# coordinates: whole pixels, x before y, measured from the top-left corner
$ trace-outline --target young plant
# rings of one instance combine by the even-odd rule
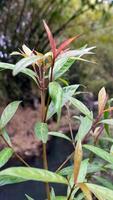
[[[0,152],[0,167],[2,167],[11,157],[14,153],[18,157],[25,166],[26,167],[13,167],[0,171],[0,185],[11,184],[32,180],[45,182],[46,186],[47,199],[50,200],[83,200],[81,199],[93,200],[94,195],[99,200],[113,200],[113,186],[108,175],[108,170],[110,173],[113,169],[113,145],[111,145],[113,142],[112,136],[110,133],[109,125],[113,125],[113,119],[108,119],[110,113],[113,109],[110,105],[112,101],[109,101],[104,87],[99,91],[98,98],[98,115],[94,118],[93,111],[89,110],[85,104],[76,98],[78,93],[79,84],[73,85],[65,85],[66,81],[62,78],[76,60],[88,61],[80,57],[86,54],[94,54],[90,51],[96,47],[87,48],[87,45],[78,50],[73,50],[67,49],[72,42],[76,40],[79,36],[76,36],[65,41],[58,47],[46,22],[44,20],[44,26],[50,43],[51,51],[44,54],[41,53],[36,50],[31,50],[25,45],[22,46],[22,50],[19,52],[13,52],[12,55],[19,55],[24,57],[20,61],[15,64],[4,63],[0,62],[0,68],[5,69],[11,69],[15,77],[18,73],[22,73],[32,78],[40,92],[41,102],[41,116],[40,121],[36,122],[34,129],[34,132],[37,139],[42,141],[43,147],[43,161],[44,169],[31,168],[14,150],[6,130],[7,123],[9,122],[15,113],[20,103],[20,101],[13,102],[6,107],[0,118],[0,135],[7,145],[5,149]],[[67,159],[58,167],[55,172],[48,171],[48,166],[46,150],[46,145],[49,135],[65,139],[73,145],[73,152],[69,155],[67,155]],[[59,125],[63,107],[65,107],[67,111],[68,121],[69,123],[70,137],[59,131]],[[79,127],[76,136],[74,137],[71,123],[70,106],[74,107],[80,111],[80,116],[72,116],[79,121]],[[49,183],[51,182],[58,183],[67,185],[67,196],[56,196],[53,187],[50,191]],[[48,127],[48,120],[55,114],[57,114],[58,123],[57,130],[49,132]],[[107,152],[103,147],[102,144],[103,140],[109,143]],[[73,160],[73,165],[66,167],[65,166],[69,159]],[[30,200],[34,199],[26,194],[26,198]],[[102,137],[105,133],[108,137]],[[47,95],[49,99],[45,99]]]

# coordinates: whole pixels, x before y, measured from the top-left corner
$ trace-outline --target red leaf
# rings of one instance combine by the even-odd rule
[[[48,26],[45,21],[46,20],[43,20],[44,26],[47,33],[48,39],[49,39],[50,45],[53,55],[53,60],[56,56],[56,44],[52,34]]]
[[[67,47],[68,47],[70,43],[71,43],[75,40],[81,36],[79,35],[76,36],[68,39],[63,42],[62,43],[57,50],[57,55],[55,56],[58,56],[62,50],[63,50]]]

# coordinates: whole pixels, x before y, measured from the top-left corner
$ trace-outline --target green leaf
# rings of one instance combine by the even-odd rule
[[[12,149],[8,147],[4,148],[1,152],[0,150],[0,168],[6,164],[8,160],[12,157],[13,153],[14,153]]]
[[[64,168],[59,171],[58,172],[59,175],[65,176],[69,175],[68,176],[72,175],[74,168],[73,164],[72,166],[69,166]]]
[[[42,56],[38,57],[40,56],[31,56],[29,57],[23,58],[18,62],[16,64],[13,70],[13,75],[15,76],[16,75],[24,69],[30,65],[34,63],[42,58]]]
[[[67,200],[67,197],[63,196],[56,196],[55,200]]]
[[[4,129],[2,129],[2,135],[9,145],[10,146],[12,146],[12,144],[9,136],[6,130]]]
[[[48,132],[49,135],[58,137],[63,138],[69,141],[71,141],[71,139],[69,137],[62,133],[58,132]]]
[[[67,71],[68,71],[68,70],[72,65],[75,61],[75,58],[64,58],[57,60],[55,63],[53,70],[53,74],[54,80],[58,79],[60,77]]]
[[[113,138],[107,137],[103,137],[99,139],[104,140],[105,140],[109,142],[113,143]]]
[[[102,120],[98,123],[108,124],[109,125],[113,125],[113,119],[104,119],[106,120]]]
[[[73,96],[76,90],[78,89],[79,85],[71,85],[69,86],[63,87],[62,103],[62,107],[63,106],[69,101],[71,96]],[[52,101],[49,106],[49,108],[47,114],[47,120],[53,116],[56,112],[55,107]]]
[[[26,194],[25,195],[27,199],[28,200],[35,200]]]
[[[90,164],[89,162],[87,173],[93,173],[101,171],[104,171],[106,169],[103,169],[103,164],[98,162],[94,162]]]
[[[90,117],[91,113],[89,109],[80,101],[79,100],[72,97],[71,96],[70,101],[74,107],[76,107],[79,111],[80,109],[80,112],[87,116],[87,118],[88,116],[90,120],[91,118],[90,119],[91,115]]]
[[[46,182],[57,183],[68,184],[66,179],[63,177],[53,172],[47,170],[34,168],[30,167],[31,168],[23,167],[10,167],[12,168],[8,168],[4,170],[0,171],[0,177],[4,177],[4,181],[6,185],[7,183],[7,182],[11,184],[11,181],[14,180],[16,184],[16,180],[18,182],[22,182],[30,180]]]
[[[75,138],[75,142],[77,140],[81,140],[82,141],[86,135],[90,130],[92,126],[93,122],[93,117],[91,112],[90,117],[91,118],[90,120],[87,116],[83,117],[81,116],[80,120],[81,118],[81,123],[78,130],[77,134]]]
[[[38,121],[35,125],[34,129],[36,137],[38,137],[36,138],[40,140],[44,143],[46,143],[48,139],[48,127],[46,123],[39,122]]]
[[[3,129],[11,119],[14,115],[18,108],[20,103],[22,102],[20,101],[15,101],[9,104],[8,105],[4,110],[1,116],[0,123],[0,129]]]
[[[86,159],[82,161],[81,164],[78,177],[77,182],[79,183],[83,183],[85,181],[86,173],[87,175],[87,170],[89,162],[89,159]]]
[[[99,183],[108,188],[112,190],[113,190],[113,184],[109,181],[102,177],[97,176],[93,176],[93,178],[97,180],[98,182]]]
[[[92,193],[96,196],[98,200],[113,200],[113,190],[107,189],[109,188],[104,187],[94,184],[86,183],[87,186]]]
[[[30,69],[25,68],[25,70],[24,68],[21,72],[26,75],[30,77],[37,83],[36,77],[36,73]],[[0,62],[0,68],[4,69],[7,70],[5,69],[14,70],[15,66],[15,65],[7,63]]]
[[[51,187],[50,199],[52,200],[56,200],[55,195],[54,189],[52,188]]]
[[[62,101],[62,97],[63,91],[60,85],[56,82],[52,82],[50,83],[49,84],[49,93],[53,102],[55,109],[56,113],[57,111],[58,118],[59,120],[61,113]]]
[[[105,151],[104,150],[94,146],[90,145],[83,145],[83,147],[89,150],[101,158],[112,164],[113,164],[113,156],[109,153]]]
[[[84,199],[84,195],[85,194],[81,193],[79,194],[78,194],[77,198],[72,199],[74,200],[83,200]]]

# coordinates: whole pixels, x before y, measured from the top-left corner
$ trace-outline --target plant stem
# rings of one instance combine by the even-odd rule
[[[14,148],[8,144],[7,140],[5,140],[5,139],[1,134],[1,137],[5,143],[6,143],[8,147],[12,149],[15,155],[22,163],[23,164],[27,167],[31,167],[30,166],[19,154],[15,152]]]
[[[44,73],[42,69],[41,77],[42,85],[42,89],[40,90],[41,92],[41,118],[42,122],[45,122],[46,121],[46,117],[44,116],[46,116],[45,107],[45,86]],[[46,145],[47,144],[43,143],[43,165],[44,169],[48,170],[47,153],[46,152]],[[46,184],[46,189],[47,199],[50,200],[50,191],[48,181]]]
[[[67,200],[71,200],[71,196],[75,186],[75,184],[74,184],[71,189],[68,197]]]

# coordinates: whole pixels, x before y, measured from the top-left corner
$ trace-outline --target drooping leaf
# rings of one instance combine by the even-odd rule
[[[88,183],[86,183],[87,186],[92,193],[96,196],[98,200],[113,200],[113,190],[111,190],[105,187],[103,187],[99,185]]]
[[[55,109],[56,113],[57,111],[58,118],[59,120],[61,112],[62,102],[63,91],[60,85],[56,82],[52,82],[50,83],[49,84],[49,93],[53,102]]]
[[[104,87],[99,91],[98,98],[98,114],[101,115],[102,114],[106,104],[107,100],[107,96],[105,88]]]
[[[30,180],[46,182],[57,183],[68,184],[66,179],[63,177],[53,172],[47,170],[34,168],[30,167],[31,168],[25,167],[10,167],[12,168],[8,168],[4,170],[0,171],[0,177],[4,177],[4,181],[6,185],[8,181],[9,184],[11,184],[11,180],[15,179],[15,184],[17,180],[17,182],[22,182]]]
[[[79,111],[80,109],[80,112],[87,116],[87,118],[88,116],[90,120],[91,118],[91,113],[89,109],[80,101],[79,100],[72,97],[70,99],[71,104],[77,108]]]
[[[38,122],[34,125],[36,126],[34,128],[35,134],[38,140],[40,140],[44,143],[46,143],[48,139],[48,127],[46,123]]]
[[[1,152],[0,150],[0,168],[6,164],[8,160],[12,157],[13,153],[14,153],[12,149],[8,147],[4,148]]]
[[[93,176],[94,179],[97,180],[97,181],[100,185],[101,183],[103,187],[104,186],[108,188],[109,189],[113,190],[113,185],[110,181],[109,179],[109,181],[102,177],[97,176]]]
[[[21,102],[22,101],[15,101],[11,103],[7,105],[7,106],[4,110],[1,116],[0,121],[0,129],[3,129],[12,118],[16,112]]]
[[[13,74],[14,76],[18,74],[19,72],[23,72],[21,71],[23,70],[30,65],[36,62],[41,59],[42,59],[42,56],[36,56],[34,55],[29,57],[23,58],[18,62],[16,64],[13,70]]]
[[[86,197],[87,200],[93,200],[92,197],[91,193],[89,189],[85,183],[80,183],[79,186],[82,191],[83,192],[85,197]]]
[[[61,107],[62,106],[63,106],[69,101],[70,97],[74,95],[75,91],[78,89],[79,85],[69,85],[71,86],[67,86],[63,88],[62,103]],[[56,112],[53,102],[51,102],[49,106],[49,108],[47,114],[47,120],[53,116]]]
[[[27,199],[28,200],[35,200],[29,196],[30,195],[25,194],[25,195]]]
[[[59,174],[63,176],[67,176],[68,174],[68,176],[72,175],[74,167],[73,165],[71,166],[69,166],[64,168],[59,171],[58,170],[58,174]]]
[[[77,141],[76,148],[75,147],[74,161],[74,183],[76,184],[78,180],[79,170],[80,172],[80,167],[83,155],[82,147],[81,142],[82,141]]]
[[[35,72],[30,69],[26,68],[21,71],[21,72],[26,75],[33,79],[37,84],[36,76]],[[5,69],[14,70],[15,65],[7,63],[0,62],[0,68]]]
[[[100,148],[90,145],[83,145],[83,147],[89,150],[101,158],[110,163],[113,164],[113,156],[109,153]]]
[[[90,130],[92,126],[93,122],[93,120],[89,119],[86,115],[85,117],[81,117],[81,123],[78,130],[77,134],[75,138],[75,140],[81,140],[82,141],[86,135]],[[90,117],[93,119],[93,116]]]
[[[55,41],[51,32],[46,22],[43,20],[44,26],[47,33],[47,34],[50,44],[51,49],[53,54],[53,58],[57,57],[56,56],[56,46]]]
[[[48,132],[49,135],[58,137],[63,138],[69,141],[71,141],[71,139],[69,137],[62,133],[58,132]]]

